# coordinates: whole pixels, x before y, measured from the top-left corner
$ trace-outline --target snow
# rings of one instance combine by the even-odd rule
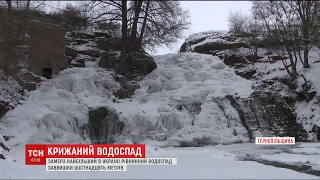
[[[205,39],[205,40],[193,45],[191,45],[191,50],[193,51],[195,47],[200,46],[202,46],[214,43],[223,44],[229,44],[230,42],[226,40],[218,38],[214,38],[216,39]]]
[[[236,158],[236,154],[227,151],[231,149],[257,149],[258,147],[251,144],[237,144],[239,145],[223,146],[196,148],[165,148],[163,149],[152,146],[147,146],[147,157],[150,158],[156,157],[161,158],[178,158],[178,164],[171,166],[159,166],[155,165],[151,166],[144,166],[134,165],[128,166],[128,172],[45,172],[45,166],[25,166],[23,149],[16,148],[10,153],[16,157],[16,162],[13,162],[13,157],[8,157],[4,162],[6,163],[0,163],[0,168],[1,178],[8,179],[18,179],[22,178],[33,179],[130,179],[203,179],[252,179],[319,179],[319,177],[311,175],[300,173],[292,170],[268,166],[251,161],[238,161]]]
[[[250,95],[251,91],[252,82],[244,79],[236,75],[232,69],[225,66],[219,58],[208,55],[193,53],[180,53],[178,54],[170,54],[156,57],[158,68],[146,76],[140,84],[141,88],[136,91],[132,100],[121,100],[120,103],[112,104],[121,114],[125,121],[129,121],[132,126],[126,128],[126,132],[132,136],[140,133],[137,142],[146,138],[140,135],[146,133],[146,128],[154,141],[160,141],[166,138],[167,143],[162,142],[162,146],[178,146],[182,143],[200,144],[205,141],[210,144],[217,144],[221,143],[226,144],[237,142],[247,142],[248,138],[245,130],[242,126],[238,117],[225,116],[219,105],[224,107],[225,111],[232,111],[232,106],[222,99],[227,95],[231,95],[239,97],[246,97]],[[187,106],[194,107],[195,103],[199,103],[200,110],[197,114]],[[146,125],[141,128],[141,122],[145,122]]]
[[[320,102],[318,99],[314,98],[314,99],[308,102],[309,103],[304,102],[298,103],[296,105],[297,109],[296,111],[298,115],[298,120],[303,123],[305,129],[308,131],[312,130],[316,124],[319,128],[320,126],[320,105],[319,107]],[[311,68],[307,69],[303,69],[301,68],[300,72],[305,75],[306,80],[311,82],[311,89],[308,91],[310,92],[314,91],[317,92],[316,96],[320,97],[320,78],[319,80],[320,74],[320,65],[319,58],[320,56],[317,49],[312,49],[310,52],[309,56],[309,60]],[[314,133],[310,136],[310,140],[316,140],[315,134]],[[302,86],[305,82],[300,78],[299,84],[301,88]]]
[[[186,40],[186,42],[199,42],[200,40],[205,38],[205,39],[209,38],[207,39],[213,39],[221,37],[231,36],[231,34],[227,31],[205,31],[207,32],[202,32],[193,34],[189,36]]]
[[[260,156],[262,160],[266,160],[278,162],[284,162],[289,164],[300,163],[306,163],[320,165],[319,155],[299,155],[295,154],[279,153],[281,154],[266,155],[262,155]]]
[[[296,104],[297,109],[296,112],[297,112],[299,121],[303,123],[304,126],[307,131],[311,131],[314,127],[316,124],[319,128],[320,126],[320,105],[319,107],[320,102],[318,99],[314,98],[314,99],[307,103],[305,102],[301,102]],[[306,79],[306,80],[311,82],[311,89],[308,91],[310,92],[314,91],[317,92],[316,96],[320,97],[320,78],[319,80],[320,74],[320,64],[319,59],[320,55],[319,55],[318,51],[313,49],[310,53],[309,55],[311,68],[307,69],[304,69],[300,70],[304,75]],[[310,136],[310,140],[316,140],[315,134],[314,133]],[[302,86],[305,82],[300,78],[299,84]]]
[[[2,134],[8,136],[13,136],[7,144],[11,147],[20,146],[29,143],[86,143],[89,141],[84,136],[81,127],[88,123],[88,108],[101,105],[99,102],[109,101],[113,91],[119,90],[119,84],[114,81],[110,73],[112,73],[99,68],[74,68],[68,69],[61,72],[53,79],[41,83],[37,90],[28,93],[29,97],[25,100],[13,110],[8,112],[1,120],[0,128],[2,129]]]
[[[85,44],[79,45],[72,45],[72,48],[78,51],[93,51],[97,50],[95,47],[96,45],[97,44],[91,41],[90,42]]]
[[[185,41],[185,42],[188,46],[187,52],[191,52],[198,46],[204,46],[210,44],[232,44],[242,42],[244,42],[244,40],[240,38],[234,37],[235,36],[231,33],[227,31],[223,30],[219,31],[209,31],[197,33],[190,35]],[[191,46],[189,45],[192,44]]]
[[[291,153],[292,151],[292,153],[301,154],[314,155],[312,154],[316,155],[320,155],[320,149],[318,148],[299,148],[295,149],[292,149]]]
[[[246,80],[236,75],[233,69],[229,68],[216,57],[194,53],[181,53],[156,57],[158,68],[145,77],[140,83],[141,88],[137,90],[131,99],[118,100],[114,101],[113,93],[119,89],[119,84],[115,82],[112,76],[112,72],[97,68],[73,68],[64,70],[52,79],[44,82],[34,91],[28,93],[29,97],[13,110],[7,113],[1,120],[0,127],[3,127],[3,134],[7,136],[13,136],[8,143],[11,147],[22,146],[27,143],[88,143],[89,141],[82,129],[88,122],[88,109],[100,106],[110,106],[117,110],[121,121],[125,122],[126,126],[121,136],[114,138],[120,142],[129,139],[135,143],[148,142],[162,147],[173,146],[179,146],[186,143],[190,145],[201,146],[205,144],[229,144],[249,141],[247,133],[234,109],[223,97],[230,95],[237,97],[248,97],[251,93],[252,81]]]

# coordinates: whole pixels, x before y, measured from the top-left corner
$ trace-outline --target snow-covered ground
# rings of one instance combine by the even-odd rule
[[[23,148],[15,148],[10,154],[15,157],[16,162],[11,158],[1,161],[0,166],[0,175],[1,179],[61,179],[147,179],[243,179],[317,179],[320,177],[301,173],[287,169],[268,166],[252,161],[239,161],[238,158],[242,153],[253,151],[261,154],[266,153],[260,147],[253,144],[235,144],[233,145],[198,148],[169,148],[161,149],[150,146],[147,147],[147,157],[171,158],[173,157],[178,159],[178,165],[162,166],[153,165],[151,166],[128,166],[127,172],[45,172],[45,166],[25,166]],[[300,158],[291,159],[289,156],[280,155],[283,157],[276,160],[289,161],[293,161]],[[313,158],[313,162],[320,164],[320,159]],[[277,153],[271,149],[267,152],[272,153]],[[314,147],[320,148],[319,145]]]

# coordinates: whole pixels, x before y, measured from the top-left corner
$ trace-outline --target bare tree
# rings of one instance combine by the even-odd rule
[[[244,31],[247,35],[244,39],[249,46],[250,56],[251,54],[251,59],[249,59],[252,63],[256,63],[255,62],[258,57],[258,49],[261,44],[261,39],[258,37],[262,35],[262,30],[263,28],[261,24],[252,17],[247,16],[248,18],[244,28]]]
[[[5,73],[9,75],[14,76],[15,74],[13,69],[16,67],[19,62],[19,59],[23,53],[23,49],[22,46],[24,42],[24,38],[23,34],[25,25],[25,21],[15,17],[13,8],[11,0],[6,0],[7,6],[7,13],[2,12],[1,16],[0,17],[0,59],[1,69],[3,69]]]
[[[141,47],[136,46],[138,45],[137,42],[138,24],[138,22],[140,18],[140,14],[142,6],[143,1],[139,0],[134,0],[133,8],[134,15],[132,23],[131,34],[130,40],[128,45],[129,51],[129,52],[134,51],[135,51]]]
[[[291,21],[285,21],[291,18],[291,13],[289,5],[286,1],[271,1],[265,2],[255,1],[253,7],[254,15],[263,23],[265,31],[263,33],[265,39],[264,41],[269,48],[270,49],[279,56],[282,57],[288,56],[289,60],[282,58],[282,62],[285,68],[288,73],[292,78],[296,78],[298,74],[297,71],[297,64],[299,59],[301,60],[300,52],[301,48],[300,40],[293,38],[299,35],[299,31],[296,26],[292,26]],[[277,21],[276,21],[272,25],[272,21],[270,19],[273,15]]]
[[[184,32],[191,26],[190,20],[189,13],[180,6],[180,2],[176,1],[150,1],[149,7],[146,3],[145,9],[148,8],[147,14],[143,14],[145,15],[140,22],[142,24],[140,34],[140,39],[142,39],[141,43],[142,47],[151,50],[149,51],[154,51],[157,46],[164,45],[170,47],[180,39],[184,37]],[[142,27],[145,27],[144,31]]]
[[[190,24],[189,19],[188,12],[182,9],[179,1],[133,1],[129,2],[125,1],[117,1],[107,0],[98,2],[94,2],[94,7],[100,7],[100,11],[94,19],[97,21],[105,20],[111,23],[116,22],[121,22],[122,26],[122,40],[121,63],[119,67],[121,70],[125,61],[126,54],[129,54],[142,48],[153,50],[158,46],[164,44],[168,46],[178,41],[179,38],[183,37],[183,31],[189,28]],[[126,5],[123,4],[126,2]]]
[[[8,8],[8,12],[7,10],[8,14],[8,18],[9,22],[11,22],[12,10],[12,1],[10,0],[6,0],[6,1]]]
[[[69,30],[79,30],[77,31],[84,29],[88,27],[92,24],[90,20],[90,11],[91,9],[86,3],[80,2],[76,3],[67,3],[64,8],[54,10],[50,13],[57,19],[58,19],[58,24],[63,25],[61,26]]]
[[[127,47],[128,43],[128,36],[127,21],[128,23],[127,16],[127,1],[123,0],[121,6],[122,14],[121,12],[122,22],[122,42],[121,53],[121,57],[118,69],[118,73],[120,74],[124,74],[126,70],[125,68],[126,66]]]
[[[144,14],[142,24],[139,38],[137,44],[140,47],[142,47],[142,43],[144,35],[146,28],[147,23],[147,19],[149,15],[149,9],[151,1],[145,1],[145,6],[142,10],[144,11]]]
[[[238,33],[240,33],[244,32],[245,28],[245,27],[247,23],[248,16],[240,11],[231,11],[230,9],[229,14],[228,18],[227,16],[228,27],[229,25],[229,30],[234,33],[235,37]]]
[[[40,10],[46,6],[46,2],[45,0],[37,1],[25,0],[27,1],[15,0],[5,0],[8,6],[10,3],[11,9],[20,10],[20,11],[25,10],[27,11],[32,10]]]
[[[308,57],[310,49],[315,45],[312,41],[319,41],[320,31],[320,14],[319,16],[320,8],[320,3],[319,1],[311,0],[302,0],[300,1],[288,1],[291,11],[296,17],[300,24],[301,28],[301,30],[300,39],[304,47],[303,48],[304,56],[303,61],[301,61],[305,69],[310,67]]]
[[[264,1],[266,2],[258,1],[253,1],[253,12],[259,16],[260,20],[264,21],[267,26],[265,26],[267,31],[269,32],[271,27],[268,23],[268,16],[272,15],[276,16],[279,23],[277,25],[278,31],[281,26],[282,35],[286,39],[290,39],[291,43],[293,41],[297,43],[292,44],[292,48],[296,50],[293,52],[293,56],[296,56],[303,65],[304,68],[309,68],[310,66],[308,57],[310,49],[315,46],[320,49],[319,43],[320,31],[320,1],[315,1],[304,0],[300,1]],[[295,26],[289,25],[292,21],[296,22]],[[288,20],[284,23],[283,19]],[[301,56],[303,51],[303,57]]]

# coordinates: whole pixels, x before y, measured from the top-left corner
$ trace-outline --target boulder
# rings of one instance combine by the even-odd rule
[[[36,90],[37,86],[42,82],[41,78],[39,76],[35,76],[35,75],[29,72],[27,72],[20,74],[18,79],[17,77],[17,82],[20,84],[23,89],[30,91]]]
[[[112,38],[112,34],[108,32],[98,31],[99,32],[94,32],[94,35],[97,37],[101,37],[108,38],[106,39]]]
[[[255,70],[249,70],[245,71],[236,71],[236,74],[244,78],[249,80],[252,79],[253,79],[254,75],[258,72]]]
[[[66,55],[68,56],[75,57],[79,54],[81,53],[77,50],[70,48],[67,47],[66,50]]]
[[[8,103],[1,101],[0,102],[0,120],[2,116],[12,108],[9,107],[9,103]]]
[[[0,161],[2,159],[6,159],[5,154],[6,156],[6,152],[9,152],[9,148],[6,146],[4,141],[5,141],[1,134],[0,135]]]
[[[0,120],[3,115],[4,115],[10,110],[11,110],[20,103],[18,102],[24,98],[24,91],[23,87],[20,86],[18,81],[17,81],[11,77],[4,74],[0,71]]]
[[[244,38],[248,37],[250,35],[243,33],[245,34],[239,34],[235,37],[232,33],[225,31],[208,31],[194,34],[188,37],[180,48],[180,52],[194,52],[203,54],[207,54],[217,56],[222,60],[224,60],[225,64],[236,68],[240,68],[249,63],[255,62],[263,57],[257,54],[255,55],[245,51],[241,50],[250,47]],[[256,47],[260,48],[260,44],[257,44]]]
[[[224,59],[224,63],[229,66],[236,67],[242,67],[246,64],[248,64],[248,63],[247,59],[243,56],[238,55],[234,54],[230,54],[232,55],[225,55]]]
[[[157,65],[154,60],[149,54],[142,52],[135,52],[137,53],[133,53],[131,58],[129,58],[130,64],[131,64],[131,68],[138,71],[138,72],[143,74],[144,76],[150,73],[155,69],[157,68]]]
[[[195,47],[193,51],[196,52],[204,54],[208,54],[217,55],[214,53],[211,52],[217,50],[221,51],[222,50],[226,50],[237,49],[243,47],[248,47],[248,45],[247,44],[242,42],[236,43],[229,43],[213,42],[214,43],[209,43],[201,45]]]
[[[215,55],[218,51],[236,49],[243,47],[248,47],[248,46],[241,38],[237,37],[236,37],[232,34],[225,31],[209,31],[205,32],[199,33],[194,34],[187,38],[185,42],[183,44],[180,49],[180,52],[195,52],[204,54],[208,54]]]
[[[70,56],[72,58],[76,58],[77,56],[81,54],[81,55],[85,55],[90,56],[94,58],[98,58],[101,57],[102,53],[101,54],[99,50],[90,49],[86,50],[78,50],[74,48],[68,47],[66,49],[66,56]]]
[[[121,39],[119,38],[110,38],[108,39],[99,39],[97,42],[97,48],[98,48],[107,52],[112,51],[121,51],[121,47],[122,47],[121,43]]]
[[[121,99],[128,98],[132,96],[135,90],[139,88],[139,86],[137,82],[141,80],[148,74],[158,67],[154,60],[151,56],[144,52],[136,52],[131,54],[132,55],[127,57],[127,70],[124,76],[122,76],[114,75],[114,78],[120,83],[121,87],[119,91],[115,93],[116,97],[121,98]],[[120,61],[120,52],[118,51],[110,51],[112,52],[108,52],[104,53],[99,62],[99,67],[117,71],[116,70]]]
[[[73,67],[84,67],[86,66],[86,62],[93,62],[97,61],[97,59],[87,55],[79,54],[74,58],[70,58],[71,62],[70,60],[69,65],[71,65]]]
[[[114,143],[114,136],[119,135],[121,134],[123,129],[125,128],[125,124],[119,120],[119,116],[116,110],[110,107],[99,107],[95,109],[91,109],[89,112],[89,123],[87,127],[91,141],[94,144],[107,144]]]
[[[157,65],[152,57],[148,54],[144,52],[134,52],[129,56],[127,58],[127,72],[125,76],[128,80],[140,80],[146,75],[150,73],[155,69],[157,68]],[[120,52],[116,51],[112,51],[114,52],[110,52],[104,53],[99,62],[99,67],[115,70],[116,70],[119,64],[120,60]]]

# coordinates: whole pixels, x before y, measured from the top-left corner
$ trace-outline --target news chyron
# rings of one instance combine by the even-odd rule
[[[146,158],[146,148],[144,144],[95,144],[93,145],[83,144],[26,144],[26,165],[46,165],[46,171],[127,171],[129,165],[177,165],[177,158]]]

